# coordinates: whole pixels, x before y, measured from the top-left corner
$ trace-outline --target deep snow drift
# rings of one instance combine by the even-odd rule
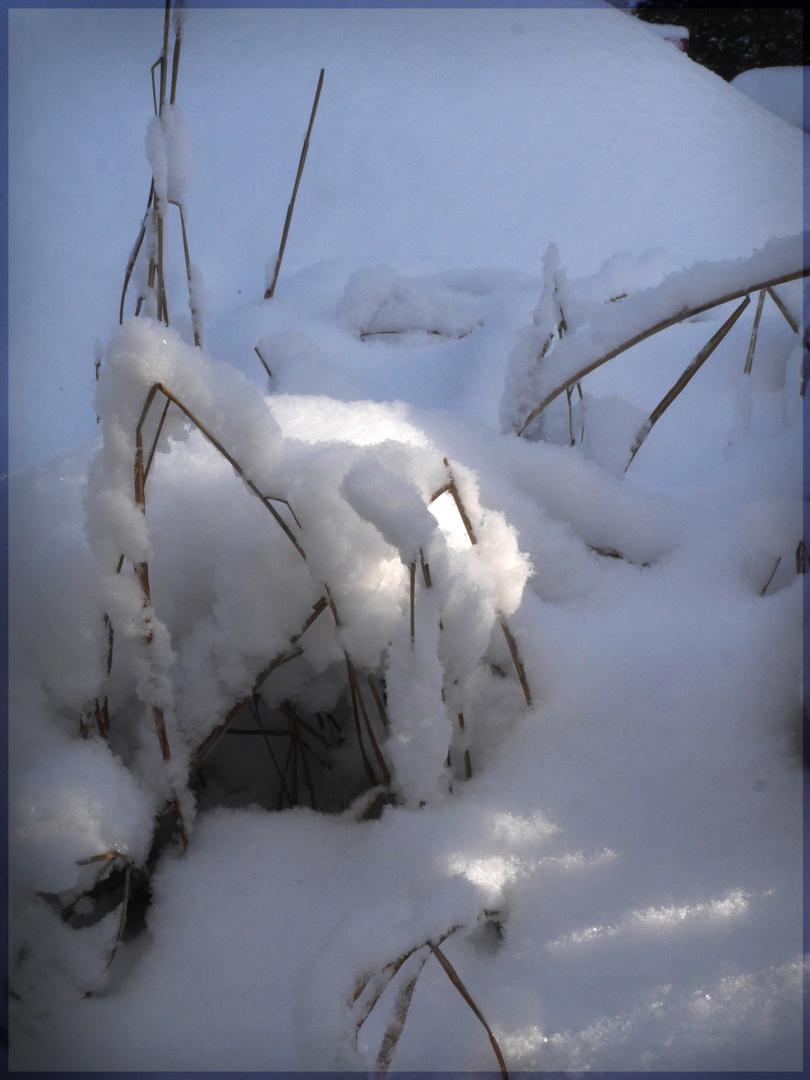
[[[185,24],[176,103],[150,121],[148,76],[162,32],[159,12],[11,12],[12,296],[12,409],[54,362],[80,423],[60,426],[56,392],[12,436],[11,533],[11,1067],[42,1070],[496,1069],[490,1037],[441,964],[451,964],[488,1023],[509,1070],[799,1070],[802,1061],[801,718],[802,495],[801,280],[757,294],[733,322],[743,291],[802,270],[802,134],[693,63],[623,11],[192,11]],[[151,175],[165,215],[169,328],[146,281],[151,218],[119,326],[98,346],[98,385],[91,394],[93,343],[112,325]],[[96,262],[30,257],[34,224],[76,251],[75,213],[54,224],[59,199],[74,199],[104,251]],[[276,295],[263,302],[318,76],[324,87]],[[183,207],[204,348],[195,348],[177,206]],[[721,328],[723,339],[660,418],[655,407]],[[625,341],[666,319],[673,323],[560,391],[561,385]],[[66,97],[85,103],[87,124],[61,127]],[[126,886],[128,927],[117,942]]]

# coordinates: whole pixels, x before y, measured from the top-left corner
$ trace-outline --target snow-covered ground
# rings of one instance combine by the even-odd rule
[[[801,281],[780,285],[730,320],[745,290],[802,270],[802,135],[623,12],[607,7],[536,10],[191,10],[184,25],[175,105],[153,120],[149,72],[163,40],[161,11],[10,11],[10,436],[11,1068],[41,1070],[496,1070],[494,1043],[442,963],[449,964],[486,1020],[509,1071],[802,1069],[802,512]],[[164,207],[168,329],[153,318],[144,245],[117,325],[121,287],[153,174],[157,193],[182,203],[204,346],[194,347],[178,206]],[[277,288],[265,301],[320,69],[325,78]],[[723,339],[652,428],[647,419],[707,341],[725,327]],[[663,320],[674,324],[596,367],[598,359]],[[127,930],[117,946],[125,882],[129,889]]]

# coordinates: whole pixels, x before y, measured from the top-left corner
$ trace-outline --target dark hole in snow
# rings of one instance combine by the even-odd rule
[[[371,771],[364,765],[351,704],[346,694],[332,710],[311,714],[294,703],[284,702],[270,708],[257,693],[243,706],[226,733],[192,775],[191,784],[201,813],[219,806],[234,808],[257,806],[272,812],[302,806],[326,813],[342,813],[363,794],[376,786],[381,778],[364,730],[363,746]],[[366,706],[378,743],[383,742],[384,733],[368,702]]]

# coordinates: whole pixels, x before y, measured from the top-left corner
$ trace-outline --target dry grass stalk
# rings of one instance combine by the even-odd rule
[[[305,622],[301,630],[289,640],[295,645],[303,635],[315,621],[324,610],[329,606],[326,598],[322,597],[313,606],[312,612]]]
[[[465,779],[469,780],[472,776],[471,761],[469,749],[465,749],[464,754]],[[457,716],[460,729],[463,731],[465,728],[465,723],[463,713],[459,712]],[[448,767],[451,763],[449,750],[448,752]]]
[[[799,334],[799,326],[772,286],[768,286],[767,291],[795,334]]]
[[[150,452],[144,471],[144,484],[145,486],[159,441],[168,411],[171,404],[171,400],[167,399],[157,427]]]
[[[309,750],[298,729],[302,727],[309,731],[326,744],[324,739],[300,718],[291,704],[286,702],[280,706],[280,710],[288,719],[291,750],[292,784],[294,801],[291,805],[297,805],[297,764],[299,756],[310,796],[310,802],[313,810],[318,810],[317,801],[310,771],[308,759]]]
[[[452,333],[436,329],[422,329],[413,327],[411,328],[397,329],[361,330],[358,335],[359,339],[363,342],[371,338],[391,336],[391,337],[412,334],[425,334],[426,336],[442,338],[449,340],[462,340],[471,334],[474,328],[460,332]],[[480,322],[475,325],[480,327],[484,324]]]
[[[357,709],[358,705],[362,714],[364,725],[376,760],[379,767],[385,783],[389,784],[391,779],[390,772],[382,754],[371,726],[360,687],[359,681],[353,663],[347,654],[345,654],[350,685],[352,702],[358,732],[360,736],[360,729]],[[372,769],[368,774],[373,784],[377,784]],[[364,755],[364,762],[368,759]]]
[[[280,798],[286,796],[292,806],[292,797],[287,787],[283,771],[279,765],[272,747],[269,736],[276,733],[263,728],[258,710],[258,695],[254,695],[249,702],[250,710],[259,729],[258,733],[262,735],[281,786]],[[232,728],[230,733],[234,733]]]
[[[682,391],[707,359],[728,333],[750,302],[750,297],[746,295],[739,306],[699,352],[674,385],[659,403],[639,430],[631,450],[630,456],[624,471],[626,473],[636,454],[646,439],[653,426]]]
[[[449,492],[454,501],[470,540],[473,545],[477,544],[477,540],[469,517],[458,490],[448,459],[444,457],[444,463],[448,471],[448,482],[434,493],[431,497],[429,501],[431,503],[444,493]]]
[[[389,1068],[395,1052],[397,1044],[404,1028],[417,980],[430,955],[426,953],[421,957],[415,958],[412,965],[413,969],[406,980],[402,983],[399,989],[391,1020],[384,1034],[375,1065],[376,1071],[387,1072]]]
[[[103,861],[105,865],[99,871],[97,878],[100,878],[103,874],[116,859],[126,857],[117,851],[111,850],[87,858],[81,859],[75,861],[76,865],[81,866],[91,865]]]
[[[760,591],[760,596],[764,596],[776,573],[781,562],[782,556],[780,555],[777,559],[774,567],[769,577]]]
[[[572,398],[573,388],[569,387],[566,391],[569,427],[569,445],[573,447],[575,444],[575,440],[573,430],[573,421]]]
[[[289,702],[284,702],[279,706],[279,710],[296,724],[328,748],[333,744],[328,741],[321,732],[319,732],[297,714],[293,705]]]
[[[171,105],[175,105],[177,78],[178,74],[182,35],[182,20],[178,15],[176,6],[174,25],[175,37],[173,53],[170,101]]]
[[[131,277],[146,233],[147,225],[154,197],[154,177],[151,182],[146,211],[140,228],[139,233],[128,260],[121,296],[119,312],[119,324],[123,322],[123,314],[126,294]]]
[[[504,1080],[508,1080],[508,1074],[503,1056],[496,1038],[480,1010],[472,998],[455,969],[437,944],[429,943],[430,948],[450,980],[474,1013],[487,1032]]]
[[[202,331],[201,316],[194,299],[195,292],[192,280],[192,274],[187,234],[182,206],[179,202],[171,200],[169,201],[177,207],[181,225],[181,232],[184,251],[184,256],[189,294],[189,304],[191,313],[194,342],[196,347],[202,347]]]
[[[94,715],[99,732],[102,738],[106,740],[108,739],[110,724],[108,706],[108,698],[105,696],[100,703],[97,698],[95,702]]]
[[[121,914],[118,932],[116,940],[106,966],[109,967],[113,961],[123,937],[126,925],[129,895],[131,872],[131,863],[126,859],[125,871],[124,892]]]
[[[420,548],[419,552],[421,568],[422,570],[424,583],[426,588],[431,588],[432,586],[429,565],[424,556],[423,550]]]
[[[460,924],[452,927],[435,942],[429,941],[408,951],[387,965],[374,976],[359,979],[353,995],[353,1002],[358,1003],[365,994],[366,1000],[357,1007],[354,1046],[361,1028],[389,984],[410,958],[426,947],[430,952],[415,962],[407,979],[399,989],[391,1020],[383,1038],[376,1064],[377,1071],[387,1072],[405,1023],[417,980],[429,956],[434,955],[453,984],[487,1032],[503,1078],[509,1080],[506,1065],[496,1037],[457,972],[439,946],[460,928]]]
[[[136,447],[134,473],[135,495],[135,504],[145,513],[145,477],[143,461],[142,426],[155,395],[156,386],[153,386],[147,397],[141,417],[136,429]],[[144,621],[145,625],[144,642],[149,651],[153,641],[151,625],[151,613],[152,605],[148,569],[148,563],[144,560],[135,566],[135,572],[139,582],[143,599],[143,606],[146,613]],[[171,757],[163,711],[159,705],[152,703],[153,717],[162,755],[164,761],[168,761]]]
[[[762,289],[759,294],[757,306],[750,339],[748,351],[744,367],[744,374],[750,374],[757,340],[760,322],[767,290]]]
[[[414,647],[415,641],[415,589],[416,565],[414,560],[409,564],[410,606],[410,636],[412,649]]]
[[[354,1038],[355,1046],[359,1031],[387,987],[396,975],[407,958],[419,950],[413,949],[398,960],[388,965],[374,976],[359,980],[354,991],[352,1000],[355,1004],[370,986],[371,988],[364,1004],[357,1009]]]
[[[267,374],[269,379],[273,379],[272,373],[263,356],[258,347],[259,346],[254,346],[254,350],[258,357],[264,369]]]
[[[371,675],[367,675],[367,680],[379,712],[384,727],[386,731],[390,731],[390,724],[385,707],[378,689]]]
[[[356,679],[351,661],[347,654],[345,654],[353,714],[360,752],[367,778],[372,786],[376,785],[376,777],[365,750],[362,734],[357,698]]]
[[[188,838],[184,822],[184,818],[178,797],[174,795],[170,798],[169,802],[174,812],[178,827],[184,851],[188,849]]]
[[[452,496],[471,543],[476,546],[477,542],[470,519],[460,495],[447,458],[443,461],[448,470],[449,481],[431,496],[430,503],[448,491]],[[528,706],[531,707],[531,695],[525,674],[525,670],[519,655],[515,641],[508,627],[505,616],[500,615],[499,620]],[[564,319],[561,325],[564,330]]]
[[[153,210],[153,217],[157,241],[156,273],[157,277],[157,320],[162,322],[168,327],[170,323],[165,285],[164,268],[164,218],[160,208],[159,199],[156,194]]]
[[[164,33],[162,51],[158,62],[160,66],[160,94],[159,98],[158,115],[161,112],[165,103],[167,79],[168,49],[170,22],[171,0],[166,0],[164,15]]]
[[[264,668],[255,681],[251,693],[239,699],[233,706],[222,723],[206,738],[191,758],[190,769],[192,773],[198,770],[203,762],[216,747],[230,728],[243,708],[259,691],[264,682],[275,669],[292,660],[302,655],[303,651],[299,648],[290,653],[281,653],[276,657]]]
[[[554,399],[592,371],[629,349],[659,332],[702,313],[762,289],[770,289],[780,284],[810,276],[810,267],[806,267],[801,270],[766,281],[753,284],[748,288],[732,292],[701,305],[683,310],[674,315],[660,321],[651,327],[639,333],[587,364],[565,380],[546,396],[535,409],[531,411],[517,432],[520,437],[532,423]]]
[[[276,261],[272,280],[264,295],[265,300],[273,297],[284,252],[298,190],[306,159],[311,135],[323,83],[324,69],[321,69],[309,123],[302,150],[292,196],[288,208],[284,226],[279,250]]]
[[[129,283],[144,240],[149,231],[150,243],[147,290],[154,293],[156,301],[156,318],[168,327],[170,322],[165,280],[164,237],[165,207],[161,206],[152,177],[146,211],[126,268],[119,309],[119,323],[123,322],[124,304]],[[168,74],[168,59],[171,0],[166,0],[162,50],[159,58],[150,68],[155,116],[161,116],[166,105]],[[195,301],[187,234],[182,206],[178,201],[170,200],[178,209],[180,220],[189,292],[189,303],[195,345],[199,347],[202,342],[201,316]],[[175,104],[182,36],[182,20],[176,14],[174,21],[175,40],[173,50],[169,104]],[[141,294],[136,302],[135,315],[140,315],[145,297]],[[155,69],[160,71],[159,90],[155,84]]]
[[[429,944],[425,942],[408,950],[392,961],[387,964],[375,974],[358,978],[352,997],[352,1001],[355,1006],[365,994],[365,1002],[356,1007],[354,1045],[356,1046],[359,1031],[387,987],[408,959]],[[437,940],[441,943],[461,928],[461,924],[455,924]]]
[[[154,383],[148,393],[143,412],[136,431],[136,446],[141,437],[141,429],[148,413],[155,395],[158,391],[175,404],[201,433],[228,462],[247,487],[262,503],[276,521],[302,558],[306,560],[306,555],[289,527],[273,506],[271,502],[279,502],[287,506],[300,528],[300,523],[286,500],[265,495],[245,473],[239,464],[200,420],[186,407],[182,401],[161,383]]]
[[[117,851],[108,851],[84,859],[76,860],[76,865],[81,866],[91,865],[99,862],[103,863],[96,875],[96,883],[100,881],[117,860],[121,861],[125,871],[123,900],[118,932],[112,951],[106,966],[110,966],[116,954],[119,945],[123,938],[127,917],[132,861],[128,855]],[[61,913],[64,920],[72,914],[74,908],[80,897],[78,897]]]
[[[525,699],[528,707],[532,708],[532,700],[522,661],[519,655],[516,642],[509,628],[505,617],[501,614],[499,621],[512,658]]]

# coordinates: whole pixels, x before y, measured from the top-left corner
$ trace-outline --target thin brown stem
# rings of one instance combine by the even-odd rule
[[[302,150],[292,196],[288,208],[284,226],[279,250],[276,261],[272,280],[264,295],[265,300],[273,297],[286,244],[295,202],[307,155],[309,143],[324,79],[324,69],[321,69],[309,123]]]
[[[501,1071],[504,1080],[508,1080],[508,1074],[503,1056],[495,1036],[477,1005],[472,998],[455,969],[437,944],[429,943],[429,947],[441,965],[451,982],[461,995],[486,1030]]]
[[[376,704],[385,729],[390,731],[390,725],[386,710],[383,703],[380,693],[371,675],[367,675],[367,680]]]
[[[259,346],[254,346],[254,350],[258,357],[262,365],[268,376],[268,378],[273,379],[272,373],[267,364],[258,347]]]
[[[158,115],[161,114],[165,103],[167,82],[168,50],[170,23],[171,0],[166,0],[164,18],[164,29],[163,44],[159,62],[160,66],[160,90],[158,106]]]
[[[757,340],[759,327],[767,290],[762,289],[759,294],[757,306],[750,339],[748,351],[744,367],[744,374],[750,374]]]
[[[281,653],[270,662],[259,674],[254,682],[251,693],[240,698],[233,706],[222,723],[206,738],[191,758],[190,771],[194,772],[198,770],[203,762],[216,747],[228,731],[244,706],[255,695],[272,672],[279,667],[302,655],[303,650],[297,649],[290,653]]]
[[[181,48],[182,30],[182,24],[180,18],[175,18],[175,39],[174,43],[172,67],[170,97],[170,106],[175,104],[178,73]]]
[[[532,700],[530,691],[523,664],[518,651],[516,642],[509,628],[505,617],[501,614],[499,621],[522,688],[527,705],[530,709],[532,706]]]
[[[241,467],[203,423],[186,407],[180,399],[160,383],[155,383],[150,390],[149,405],[154,396],[154,392],[159,391],[167,398],[177,405],[188,419],[194,424],[203,435],[228,462],[237,474],[251,491],[262,503],[274,518],[300,555],[302,559],[306,559],[305,553],[287,525],[272,505],[273,497],[264,495],[251,479],[247,477]],[[282,499],[275,500],[289,507],[289,503]]]
[[[387,1072],[389,1068],[406,1021],[410,1005],[418,978],[431,953],[426,952],[423,956],[419,957],[414,961],[413,968],[407,979],[401,984],[393,1010],[392,1018],[383,1036],[375,1067],[377,1071]]]
[[[449,478],[448,482],[434,493],[428,502],[433,503],[439,496],[447,492],[451,494],[471,542],[474,546],[477,542],[471,522],[464,505],[459,492],[447,458],[444,458],[444,463],[448,471]]]
[[[414,560],[409,565],[410,599],[410,634],[411,646],[413,649],[415,642],[415,587],[416,565]]]
[[[158,444],[168,410],[171,404],[170,400],[166,399],[163,411],[161,415],[146,465],[144,471],[144,485],[145,485]]]
[[[177,207],[180,220],[189,295],[189,306],[191,315],[194,340],[196,347],[201,347],[202,341],[202,329],[200,313],[194,298],[195,291],[192,279],[192,273],[185,221],[182,205],[178,202],[171,200],[169,201]]]
[[[678,396],[731,329],[750,302],[750,297],[746,296],[739,306],[699,352],[677,381],[655,408],[639,431],[634,442],[628,462],[625,468],[625,473],[653,426]]]
[[[773,287],[769,286],[767,291],[790,326],[794,333],[799,334],[799,326]]]
[[[123,314],[126,295],[131,277],[146,233],[148,216],[151,208],[154,196],[154,178],[152,178],[146,212],[139,231],[138,236],[131,252],[126,268],[119,309],[119,324],[123,323]]]
[[[782,559],[781,554],[777,559],[773,569],[768,579],[765,583],[760,591],[760,596],[764,596],[778,569]]]
[[[350,682],[352,686],[352,694],[353,706],[356,701],[359,705],[366,731],[376,760],[386,784],[390,783],[390,772],[378,744],[370,723],[354,665],[346,653],[346,659]]]

